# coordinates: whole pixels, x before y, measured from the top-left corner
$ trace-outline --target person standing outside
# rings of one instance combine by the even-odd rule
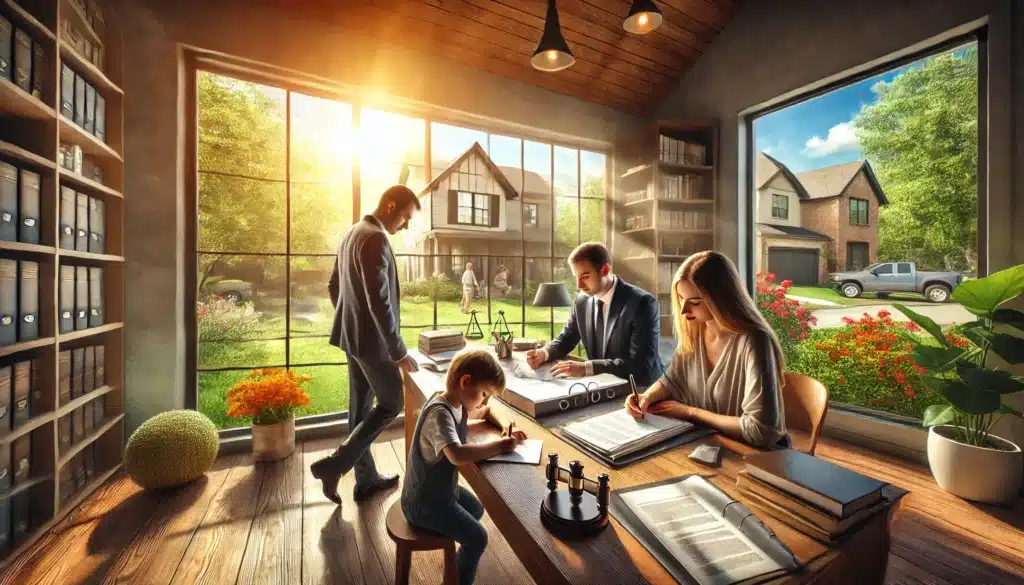
[[[474,295],[478,287],[478,282],[474,272],[472,263],[467,262],[462,278],[463,294],[461,304],[461,311],[466,314],[470,311]]]
[[[381,432],[401,412],[403,405],[403,382],[401,370],[413,372],[418,369],[399,334],[400,296],[396,262],[388,237],[406,228],[422,206],[414,192],[402,185],[395,185],[384,191],[374,212],[364,217],[349,229],[338,249],[337,257],[328,287],[335,314],[329,343],[346,352],[350,383],[348,437],[333,454],[312,464],[312,475],[321,481],[325,496],[337,504],[342,504],[336,490],[341,476],[355,469],[354,500],[361,501],[378,491],[392,488],[398,484],[397,474],[379,474],[369,448]]]

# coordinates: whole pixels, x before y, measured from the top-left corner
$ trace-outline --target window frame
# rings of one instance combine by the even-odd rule
[[[870,204],[868,199],[849,197],[849,219],[850,225],[861,227],[869,227],[869,216]],[[854,203],[858,204],[856,213],[857,219],[859,219],[862,211],[864,222],[855,221]]]
[[[771,218],[776,219],[789,220],[789,198],[787,195],[776,193],[772,193]],[[776,213],[778,209],[784,215],[777,215]],[[777,201],[783,203],[783,205],[777,205]]]
[[[523,227],[539,227],[539,205],[536,203],[532,203],[522,202],[523,210]],[[532,210],[532,221],[527,221],[527,209]]]

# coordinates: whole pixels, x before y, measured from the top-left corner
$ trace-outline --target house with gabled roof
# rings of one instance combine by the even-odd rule
[[[828,272],[859,269],[878,260],[878,211],[888,201],[869,163],[865,160],[794,173],[783,163],[765,153],[758,153],[755,176],[757,198],[757,270],[774,272],[779,280],[791,280],[796,284],[808,285],[823,282]]]

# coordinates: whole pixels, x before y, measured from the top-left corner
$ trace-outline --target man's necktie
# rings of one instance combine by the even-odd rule
[[[596,301],[596,312],[597,312],[595,337],[596,339],[596,359],[603,359],[604,355],[604,333],[605,325],[604,304],[602,300],[598,299]]]

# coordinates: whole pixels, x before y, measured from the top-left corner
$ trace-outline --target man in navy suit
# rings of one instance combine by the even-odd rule
[[[582,244],[571,253],[568,260],[581,292],[575,301],[568,321],[559,336],[542,349],[527,352],[527,360],[531,367],[536,368],[551,360],[560,360],[574,350],[581,340],[589,359],[585,362],[564,360],[556,362],[551,368],[551,374],[573,377],[610,373],[625,379],[632,373],[638,385],[646,386],[658,380],[663,371],[658,346],[660,331],[660,309],[656,298],[647,291],[627,283],[612,273],[609,252],[602,243],[591,242]]]
[[[354,497],[358,502],[380,490],[397,486],[398,475],[378,473],[369,447],[383,429],[401,413],[403,405],[403,381],[400,369],[416,371],[417,367],[399,334],[400,298],[396,261],[387,236],[405,229],[421,205],[415,194],[405,186],[395,185],[384,192],[374,213],[366,216],[350,228],[338,249],[337,258],[328,286],[335,314],[329,343],[347,352],[350,390],[348,437],[332,455],[311,465],[312,474],[322,482],[325,495],[337,504],[342,504],[336,488],[342,475],[355,469]]]

